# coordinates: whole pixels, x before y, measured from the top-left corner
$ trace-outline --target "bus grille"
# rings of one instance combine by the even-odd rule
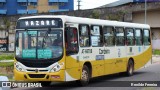
[[[30,78],[44,78],[46,74],[28,74]]]
[[[23,64],[28,67],[33,67],[42,68],[50,66],[50,65],[54,63],[52,62],[20,62]]]
[[[19,58],[15,57],[17,61],[21,62],[22,64],[28,67],[30,67],[35,68],[33,67],[40,68],[45,68],[60,60],[62,57],[61,55],[61,57],[52,59],[27,59]]]
[[[49,70],[37,70],[40,72],[47,72]],[[35,72],[35,70],[33,70],[27,69],[27,71],[31,72]]]

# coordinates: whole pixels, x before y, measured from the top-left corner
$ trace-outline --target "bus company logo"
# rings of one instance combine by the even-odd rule
[[[39,70],[37,69],[35,69],[35,71],[37,74]]]

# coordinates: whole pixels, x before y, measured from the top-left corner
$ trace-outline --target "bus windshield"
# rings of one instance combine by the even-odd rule
[[[34,30],[27,29],[23,30],[17,30],[16,33],[16,56],[17,58],[30,59],[30,60],[33,59],[49,59],[58,58],[62,56],[63,48],[62,41],[63,43],[62,37],[63,33],[62,35],[62,30],[59,29],[55,30],[56,29],[52,30],[48,30],[50,29],[46,30],[47,29],[42,30]]]

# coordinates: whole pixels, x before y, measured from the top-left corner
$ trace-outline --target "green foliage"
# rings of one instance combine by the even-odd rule
[[[4,28],[0,26],[0,30],[4,30]]]
[[[13,67],[14,66],[14,62],[0,62],[0,67]]]
[[[122,10],[118,12],[119,15],[123,15],[127,13],[127,11],[123,10]]]
[[[118,15],[114,14],[109,14],[108,17],[109,20],[114,20],[118,21],[122,18]]]
[[[124,15],[128,12],[126,11],[120,11],[116,13],[114,13],[107,15],[107,19],[111,20],[122,21],[123,21]]]
[[[95,19],[99,19],[100,18],[100,14],[96,11],[94,10],[91,15],[90,17]]]
[[[14,54],[2,54],[4,55],[0,55],[0,60],[13,60],[14,58]]]
[[[156,49],[157,50],[153,50],[153,55],[160,55],[160,50]]]
[[[0,76],[6,76],[6,74],[4,74],[0,73]]]
[[[5,17],[4,16],[3,20],[5,27],[6,31],[7,30],[10,28],[11,24],[9,20]]]

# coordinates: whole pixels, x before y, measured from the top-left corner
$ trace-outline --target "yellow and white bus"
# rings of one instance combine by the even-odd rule
[[[145,24],[140,24],[123,22],[104,20],[84,18],[78,17],[58,15],[41,15],[39,16],[31,16],[19,18],[17,22],[15,40],[15,51],[14,72],[14,76],[16,81],[39,81],[44,82],[41,84],[48,84],[52,81],[72,81],[76,80],[80,82],[81,85],[87,85],[90,78],[105,75],[117,73],[124,72],[129,76],[133,74],[133,71],[138,69],[145,65],[151,59],[152,53],[150,34],[150,26]]]

